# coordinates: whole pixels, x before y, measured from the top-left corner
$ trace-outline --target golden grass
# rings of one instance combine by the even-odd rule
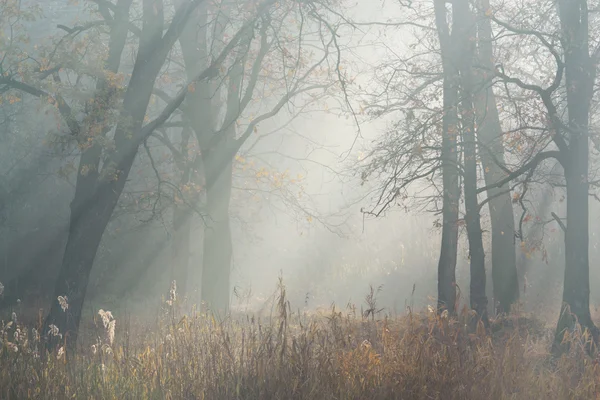
[[[551,337],[543,326],[533,319],[515,315],[493,323],[491,336],[480,327],[477,332],[469,333],[465,326],[467,311],[455,320],[429,312],[396,317],[357,316],[355,310],[332,310],[320,314],[292,313],[282,290],[273,315],[262,319],[241,315],[219,321],[211,316],[192,312],[190,316],[178,316],[175,305],[165,308],[155,328],[143,335],[121,327],[117,318],[115,341],[111,347],[105,339],[82,347],[76,356],[66,358],[65,353],[55,352],[44,361],[37,355],[35,333],[18,324],[4,324],[2,349],[0,353],[0,398],[6,399],[330,399],[600,399],[600,371],[597,360],[586,354],[579,338],[572,336],[571,352],[556,360],[549,355]]]

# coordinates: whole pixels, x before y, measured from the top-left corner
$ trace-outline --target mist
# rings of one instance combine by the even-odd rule
[[[375,398],[589,398],[597,392],[598,292],[600,224],[597,69],[600,56],[598,5],[593,1],[343,0],[7,0],[0,3],[0,277],[1,353],[16,378],[0,372],[0,398],[19,398],[35,391],[37,398],[114,398],[127,393],[134,398],[316,398]],[[64,387],[24,379],[24,370],[58,378]],[[508,364],[515,366],[506,382],[497,377]],[[65,370],[52,370],[53,360],[64,360]],[[79,379],[94,367],[102,372]]]

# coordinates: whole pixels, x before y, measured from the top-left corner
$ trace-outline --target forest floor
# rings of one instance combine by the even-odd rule
[[[481,324],[475,332],[469,332],[464,324],[469,313],[465,311],[456,319],[439,316],[429,310],[400,317],[389,317],[351,308],[343,310],[333,309],[313,314],[291,312],[283,289],[269,316],[259,318],[241,314],[223,320],[193,312],[185,316],[179,312],[177,304],[166,305],[156,318],[156,323],[135,325],[135,320],[116,320],[109,315],[98,315],[96,332],[87,332],[76,355],[66,354],[62,348],[44,358],[39,356],[37,331],[17,323],[4,323],[2,346],[0,353],[0,399],[7,399],[321,399],[600,399],[600,367],[597,359],[585,352],[585,335],[571,336],[570,351],[559,358],[551,357],[550,350],[553,332],[538,319],[518,314],[492,321],[491,330],[486,331]]]

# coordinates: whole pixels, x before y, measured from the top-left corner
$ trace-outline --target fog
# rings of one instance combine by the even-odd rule
[[[344,11],[344,18],[353,23],[339,29],[340,62],[354,78],[348,92],[337,92],[305,108],[291,103],[256,127],[257,134],[242,145],[234,163],[229,209],[232,247],[230,297],[232,310],[260,311],[268,305],[280,276],[284,280],[293,308],[308,310],[351,304],[362,305],[371,287],[377,291],[379,305],[388,313],[403,314],[408,308],[435,307],[437,295],[437,265],[440,254],[440,210],[417,200],[440,194],[428,183],[415,182],[406,188],[403,201],[397,201],[375,217],[383,176],[373,175],[363,183],[360,175],[369,155],[386,134],[398,129],[400,113],[388,112],[377,115],[357,111],[372,99],[386,68],[395,68],[393,57],[403,58],[410,53],[417,28],[409,23],[387,26],[392,21],[405,21],[406,13],[398,2],[361,0]],[[6,286],[5,301],[11,308],[18,299],[30,307],[47,309],[61,265],[69,227],[70,204],[75,193],[79,153],[73,143],[49,147],[48,142],[64,139],[67,127],[57,114],[46,110],[33,97],[22,96],[15,104],[4,101],[0,153],[3,196],[2,254],[3,258],[0,280]],[[159,306],[169,287],[174,235],[171,203],[154,199],[162,190],[166,199],[173,194],[155,179],[154,167],[164,174],[177,170],[167,148],[154,138],[146,143],[156,155],[153,160],[140,147],[119,203],[103,235],[90,277],[84,308],[138,313]],[[564,202],[557,200],[537,218],[544,223],[537,234],[544,246],[526,257],[515,238],[522,303],[525,310],[540,312],[542,305],[551,317],[557,318],[564,270],[564,235],[549,213],[565,214]],[[33,3],[42,8],[37,18],[23,23],[31,38],[23,46],[33,53],[45,43],[52,43],[57,24],[72,26],[85,22],[96,1],[76,3],[56,0]],[[187,288],[190,303],[199,301],[204,249],[202,244],[211,219],[201,212],[188,216],[191,226]],[[469,262],[466,229],[459,229],[459,246],[456,283],[461,291],[461,304],[469,304]],[[596,222],[600,216],[597,201],[590,201],[590,266],[591,282],[599,275],[596,263],[599,233]],[[565,190],[540,184],[530,189],[527,201],[534,208],[549,194],[560,200]],[[250,114],[263,112],[276,105],[278,97],[263,96],[240,119],[238,136],[251,121]],[[93,80],[88,75],[74,91],[72,103],[93,95]],[[488,211],[484,207],[482,217],[486,264],[490,264],[491,243]],[[163,87],[173,96],[185,80],[180,67],[171,67],[177,82]],[[135,64],[128,55],[123,57],[123,69],[131,71]],[[150,103],[149,116],[155,117],[161,108]],[[600,299],[592,285],[592,308]],[[308,42],[316,39],[316,31],[308,34]],[[515,222],[521,217],[515,201]],[[62,80],[75,78],[65,71]],[[132,19],[139,17],[139,9],[132,12]],[[488,266],[488,289],[492,287]],[[214,113],[223,120],[223,110]],[[512,121],[503,121],[509,130]],[[180,133],[169,131],[173,139]],[[166,15],[174,12],[166,6]]]
[[[600,279],[600,90],[600,2],[582,0],[0,0],[0,398],[335,399],[599,398]]]

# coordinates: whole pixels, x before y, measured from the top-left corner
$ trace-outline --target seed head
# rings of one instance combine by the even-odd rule
[[[58,301],[64,313],[68,309],[69,305],[68,304],[68,300],[67,296],[58,296]]]

